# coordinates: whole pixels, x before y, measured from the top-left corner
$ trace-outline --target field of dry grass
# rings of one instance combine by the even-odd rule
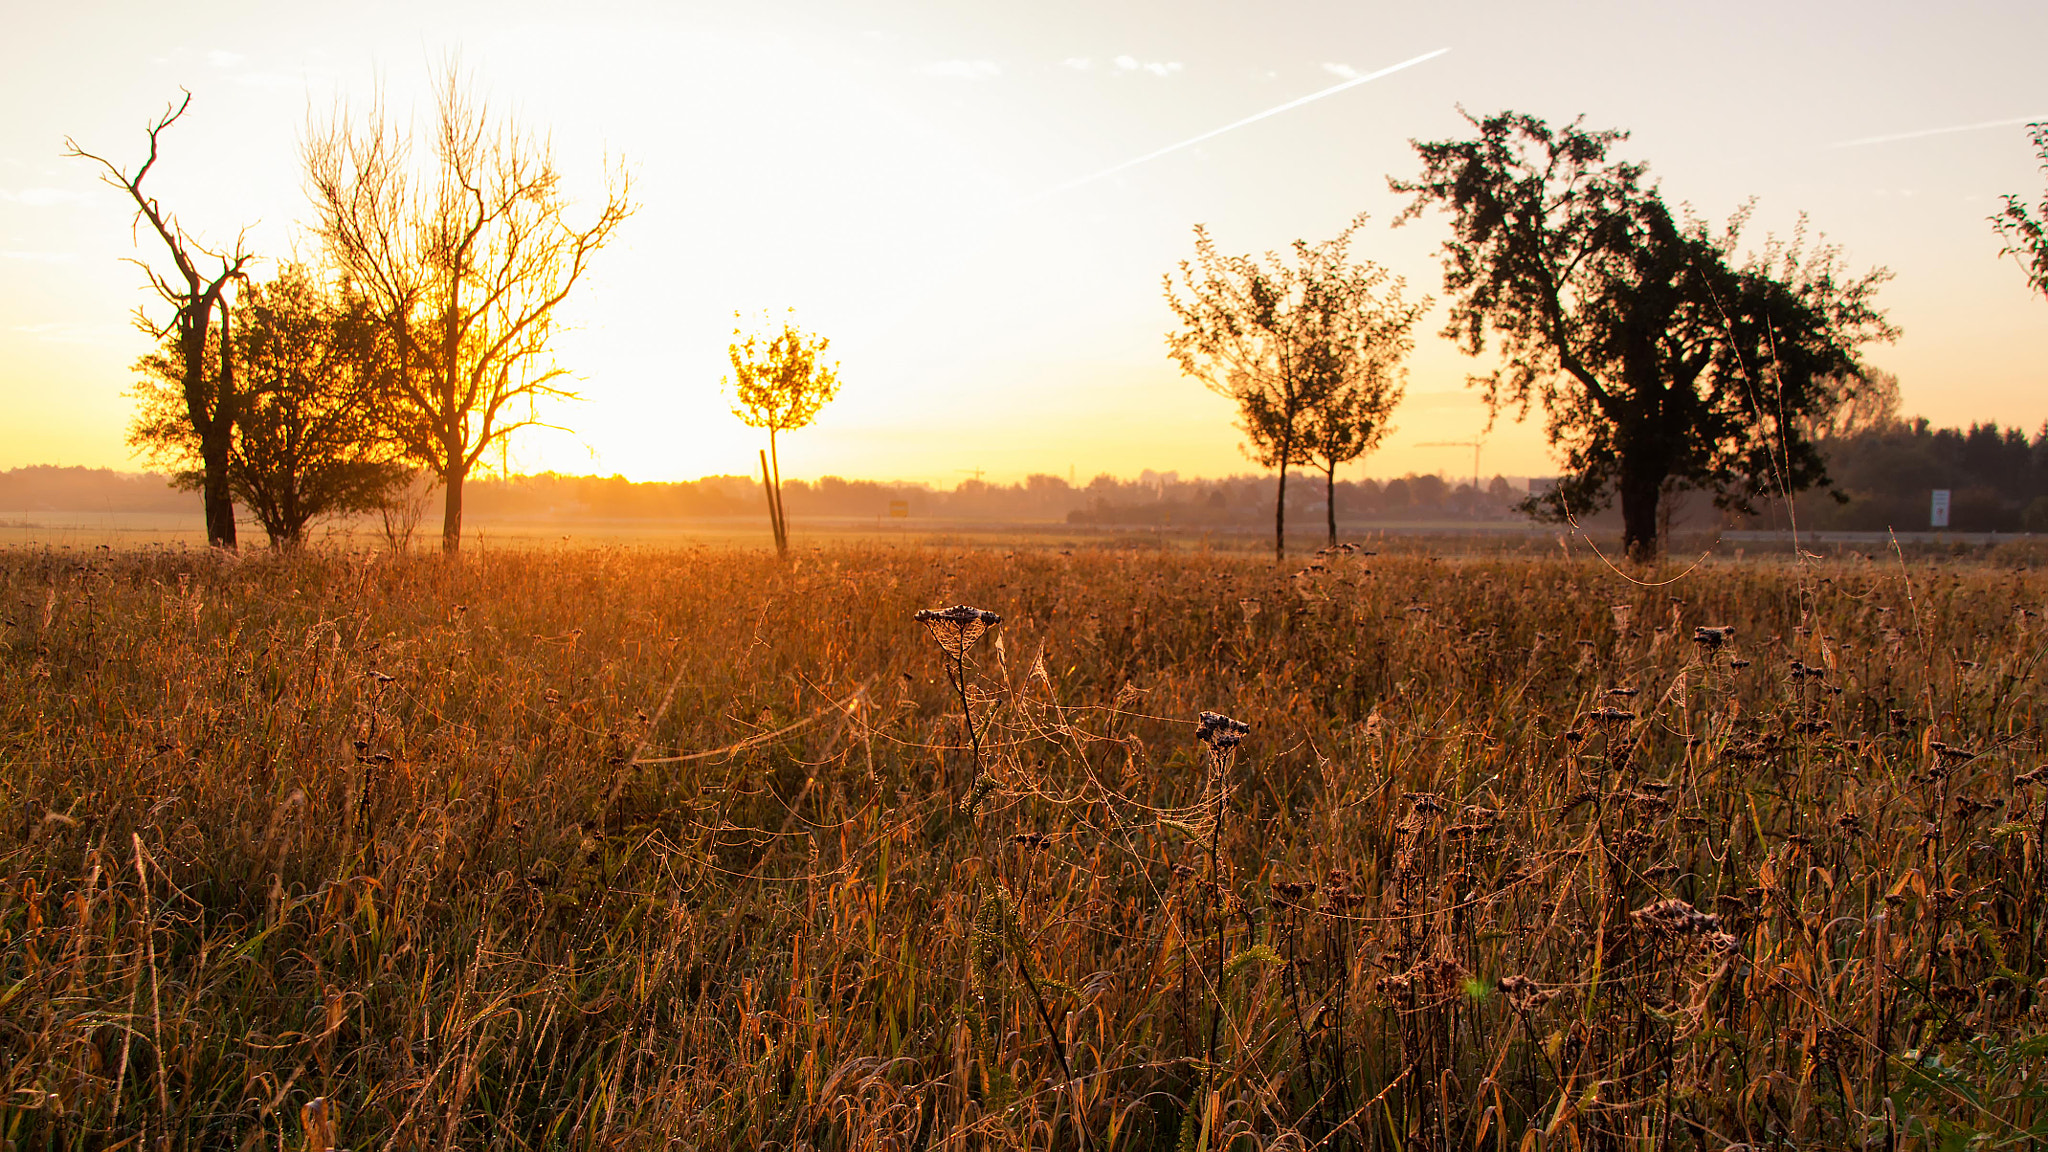
[[[1326,556],[1299,570],[1237,555],[869,546],[772,556],[731,550],[495,552],[458,561],[328,552],[296,557],[18,550],[0,553],[0,1132],[9,1149],[306,1149],[434,1148],[1763,1148],[2019,1148],[2048,1142],[2048,978],[2041,661],[2048,646],[2048,573],[1921,560],[1710,565],[1656,586],[1570,559]],[[913,616],[959,603],[1000,614],[998,623]]]

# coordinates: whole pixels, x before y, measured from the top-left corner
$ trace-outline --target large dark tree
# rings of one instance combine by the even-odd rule
[[[200,466],[197,473],[209,545],[233,549],[236,545],[236,528],[229,479],[229,465],[239,400],[231,363],[208,359],[208,349],[222,344],[211,336],[215,313],[219,311],[224,330],[228,323],[224,296],[251,260],[239,237],[232,251],[210,251],[182,227],[176,218],[142,188],[159,157],[159,136],[183,116],[193,99],[188,91],[184,100],[145,129],[149,155],[132,173],[66,139],[66,155],[99,163],[106,182],[127,194],[136,206],[135,225],[145,224],[167,245],[174,271],[167,275],[138,260],[152,286],[174,311],[168,323],[158,323],[138,308],[137,325],[172,347],[179,418],[193,438]]]
[[[231,496],[254,515],[276,548],[297,548],[309,526],[324,517],[381,510],[412,477],[378,418],[388,374],[382,327],[364,304],[331,295],[301,267],[291,265],[269,284],[252,283],[239,292],[225,356],[217,339],[209,344],[207,362],[219,364],[240,382],[237,427],[230,447],[227,476]],[[203,459],[199,440],[182,411],[179,382],[181,366],[174,344],[139,361],[138,412],[130,442],[177,468],[178,481],[197,487],[204,473],[189,466]]]
[[[1568,475],[1529,510],[1555,517],[1578,515],[1620,496],[1627,552],[1643,560],[1657,554],[1660,503],[1679,487],[1709,491],[1721,507],[1747,512],[1766,493],[1783,496],[1827,481],[1824,462],[1803,430],[1844,398],[1839,382],[1862,377],[1861,344],[1896,336],[1872,302],[1885,270],[1849,277],[1835,247],[1805,248],[1802,233],[1739,261],[1735,254],[1746,207],[1717,235],[1702,221],[1672,213],[1640,164],[1609,159],[1625,132],[1585,130],[1576,122],[1558,129],[1530,116],[1507,112],[1471,122],[1472,138],[1414,144],[1424,168],[1415,181],[1389,180],[1393,190],[1415,195],[1403,222],[1434,204],[1453,216],[1453,237],[1444,246],[1445,281],[1454,301],[1445,334],[1475,357],[1497,338],[1503,363],[1493,374],[1473,378],[1493,411],[1541,404]]]
[[[1275,507],[1276,557],[1284,556],[1287,468],[1324,459],[1327,474],[1370,447],[1393,404],[1399,402],[1398,365],[1410,347],[1407,332],[1428,303],[1403,303],[1403,283],[1377,264],[1349,259],[1350,240],[1367,219],[1360,214],[1334,239],[1314,246],[1297,239],[1291,257],[1269,251],[1263,263],[1248,255],[1222,256],[1204,227],[1196,226],[1196,260],[1181,262],[1178,290],[1171,275],[1165,277],[1166,297],[1181,326],[1167,335],[1168,350],[1184,371],[1237,404],[1252,458],[1279,471]]]

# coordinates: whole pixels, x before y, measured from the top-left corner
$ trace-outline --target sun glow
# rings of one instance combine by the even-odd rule
[[[1900,275],[1882,297],[1907,337],[1876,357],[1904,380],[1907,407],[1946,422],[2040,423],[2048,313],[1995,253],[1984,219],[1997,192],[2037,186],[2016,128],[1931,136],[1884,134],[1896,124],[1982,123],[2010,113],[2020,89],[1920,108],[1905,91],[1819,124],[1763,114],[1778,104],[1712,107],[1678,93],[1735,47],[1658,18],[1575,27],[1504,8],[1486,18],[1329,12],[1289,29],[1215,12],[937,13],[878,1],[856,5],[779,4],[730,11],[630,4],[571,15],[533,5],[372,6],[346,23],[133,9],[117,21],[69,10],[33,10],[4,82],[24,112],[0,129],[0,387],[12,417],[0,431],[0,466],[49,461],[134,466],[124,443],[129,365],[149,344],[123,313],[154,304],[127,258],[161,261],[152,237],[128,233],[129,207],[82,165],[56,159],[62,136],[133,164],[146,120],[188,85],[194,110],[170,135],[152,189],[193,230],[218,244],[248,225],[251,245],[273,262],[312,256],[297,148],[309,117],[374,98],[425,118],[432,70],[455,58],[483,97],[546,136],[585,209],[595,209],[608,159],[629,165],[639,208],[565,308],[555,354],[584,398],[546,414],[575,432],[539,432],[510,445],[503,466],[662,479],[752,471],[756,446],[719,388],[733,311],[785,310],[833,341],[846,387],[814,427],[791,436],[784,472],[950,481],[971,468],[1005,479],[1031,472],[1248,472],[1228,405],[1179,375],[1165,356],[1161,277],[1192,252],[1191,225],[1205,221],[1227,251],[1259,251],[1331,235],[1361,209],[1374,217],[1357,250],[1440,297],[1437,218],[1390,230],[1402,205],[1384,179],[1415,167],[1407,142],[1456,130],[1455,106],[1507,106],[1635,128],[1630,151],[1709,217],[1760,196],[1759,235],[1807,209],[1859,266],[1890,264]],[[1488,421],[1463,381],[1475,364],[1434,336],[1442,311],[1422,322],[1397,432],[1362,468],[1376,475],[1463,468],[1429,443],[1486,436],[1485,470],[1540,475],[1553,470],[1538,425]],[[1856,71],[1908,56],[1903,32],[1838,65]],[[1414,67],[1311,103],[1303,99],[1403,60]],[[1830,150],[1829,142],[1881,136],[1890,143]],[[1567,66],[1592,52],[1602,69]]]

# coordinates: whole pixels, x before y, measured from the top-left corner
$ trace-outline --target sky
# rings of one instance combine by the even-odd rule
[[[452,58],[491,106],[544,135],[584,214],[601,202],[606,164],[625,164],[638,208],[565,307],[554,354],[583,398],[543,413],[574,432],[533,432],[509,445],[503,467],[662,480],[751,471],[760,436],[734,419],[722,382],[735,314],[794,308],[796,322],[831,339],[844,388],[813,426],[782,439],[783,473],[928,481],[1151,470],[1207,477],[1250,471],[1230,407],[1168,359],[1162,278],[1193,253],[1193,226],[1205,223],[1224,252],[1259,252],[1328,238],[1366,211],[1351,254],[1383,264],[1438,305],[1420,324],[1395,434],[1351,474],[1470,473],[1475,437],[1486,476],[1555,473],[1537,418],[1489,422],[1465,376],[1488,369],[1442,339],[1441,214],[1390,228],[1405,203],[1386,183],[1418,169],[1411,142],[1458,136],[1462,118],[1507,109],[1632,132],[1620,154],[1647,162],[1667,197],[1717,221],[1755,198],[1749,241],[1790,233],[1804,213],[1855,269],[1890,268],[1878,300],[1904,335],[1867,358],[1900,378],[1906,410],[1948,425],[1987,419],[2032,430],[2048,421],[2048,310],[1985,222],[2005,192],[2039,203],[2044,185],[2023,121],[2048,118],[2048,79],[2037,66],[2048,10],[2038,3],[1647,3],[1024,2],[1003,5],[871,0],[552,4],[424,2],[335,5],[261,3],[12,5],[0,62],[0,406],[0,468],[49,463],[130,468],[131,364],[149,348],[131,313],[166,314],[130,259],[163,266],[161,243],[131,230],[132,207],[63,141],[132,165],[144,155],[144,127],[189,88],[192,108],[168,133],[148,187],[188,230],[218,245],[244,231],[263,273],[317,255],[298,157],[309,123],[360,112],[374,96],[426,127],[434,72]],[[1439,50],[1433,58],[1134,164],[1130,162],[1360,76]]]

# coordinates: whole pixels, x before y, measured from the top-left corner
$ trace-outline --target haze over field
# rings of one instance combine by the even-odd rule
[[[10,108],[0,143],[0,467],[50,462],[129,467],[130,364],[150,346],[126,314],[154,302],[125,258],[162,256],[127,228],[132,208],[87,165],[59,158],[63,137],[132,164],[147,121],[186,85],[193,111],[168,134],[154,190],[194,233],[224,243],[244,224],[267,264],[312,251],[298,150],[307,118],[383,90],[390,105],[430,118],[429,73],[452,52],[490,99],[551,132],[558,161],[593,209],[606,156],[628,160],[640,208],[572,301],[557,355],[588,399],[552,413],[577,431],[519,440],[511,467],[669,479],[751,471],[755,447],[718,388],[734,311],[792,306],[844,364],[844,395],[788,444],[785,473],[954,481],[964,468],[1011,480],[1030,470],[1245,472],[1230,404],[1182,377],[1164,352],[1160,277],[1191,252],[1191,225],[1206,222],[1226,252],[1258,251],[1333,234],[1360,209],[1374,216],[1353,249],[1440,298],[1440,215],[1389,230],[1403,203],[1385,181],[1417,170],[1409,141],[1457,134],[1459,105],[1630,129],[1619,154],[1648,161],[1670,198],[1716,220],[1756,196],[1755,244],[1807,213],[1856,267],[1894,270],[1878,299],[1905,335],[1870,358],[1901,378],[1905,409],[1951,425],[1984,419],[2032,430],[2048,415],[2048,313],[1984,222],[2003,192],[2037,195],[2041,182],[2019,121],[2048,115],[2036,59],[2048,13],[2020,2],[1887,9],[1838,5],[1459,7],[1295,5],[1276,13],[1223,4],[1042,4],[969,10],[876,1],[715,6],[364,5],[341,20],[322,9],[41,6],[11,14],[0,70]],[[1469,454],[1421,444],[1472,437],[1485,418],[1461,380],[1477,366],[1435,336],[1442,307],[1422,322],[1397,432],[1362,471],[1464,473]],[[1076,180],[1438,48],[1446,54],[1075,187]],[[1486,474],[1555,471],[1535,423],[1498,427],[1486,445]]]

